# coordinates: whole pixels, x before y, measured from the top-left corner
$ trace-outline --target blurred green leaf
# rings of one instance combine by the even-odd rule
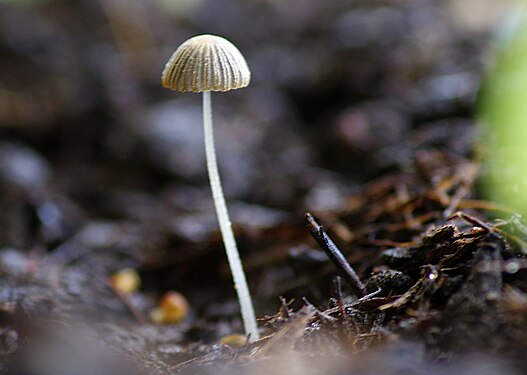
[[[503,40],[495,65],[484,82],[480,93],[479,116],[483,126],[484,156],[483,191],[487,198],[507,206],[523,214],[527,214],[527,24],[525,16],[525,7],[519,7],[514,26],[508,36],[507,40]]]

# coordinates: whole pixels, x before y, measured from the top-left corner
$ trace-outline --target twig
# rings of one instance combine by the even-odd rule
[[[307,307],[314,309],[315,312],[319,317],[324,319],[328,321],[333,321],[337,320],[324,312],[321,311],[305,297],[302,297],[302,300]]]
[[[340,276],[336,276],[333,280],[335,288],[336,299],[340,314],[341,314],[342,318],[346,318],[346,313],[344,304],[342,291],[341,278]]]
[[[344,255],[327,234],[324,229],[314,218],[310,213],[306,213],[306,218],[308,222],[308,229],[313,237],[319,244],[337,268],[341,270],[346,279],[357,291],[360,298],[366,294],[366,288],[357,274],[346,259]]]
[[[487,235],[494,237],[496,239],[501,240],[501,238],[497,232],[490,226],[483,222],[479,219],[473,216],[461,211],[458,211],[451,216],[446,219],[448,220],[452,220],[457,217],[462,219],[467,222],[475,226],[483,229]]]
[[[281,310],[283,317],[287,320],[289,320],[291,318],[291,314],[289,310],[288,303],[284,297],[282,296],[280,296],[281,306]]]
[[[358,302],[362,302],[370,299],[378,295],[382,290],[382,288],[378,287],[378,289],[373,292],[370,293],[365,295],[358,300]]]

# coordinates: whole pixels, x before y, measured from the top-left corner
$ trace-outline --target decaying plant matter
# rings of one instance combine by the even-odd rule
[[[267,317],[262,339],[241,347],[225,346],[216,351],[206,346],[189,346],[183,349],[178,343],[193,333],[179,328],[160,327],[146,331],[138,326],[115,326],[95,334],[110,348],[126,353],[148,371],[159,373],[198,373],[212,367],[226,373],[240,366],[254,369],[291,366],[319,371],[328,363],[315,358],[333,358],[331,368],[352,368],[357,365],[347,353],[361,351],[389,342],[397,346],[410,339],[417,347],[426,346],[439,357],[451,352],[476,349],[519,350],[522,338],[513,333],[525,323],[527,300],[523,275],[527,261],[527,231],[518,216],[506,221],[490,221],[480,214],[502,209],[487,202],[471,199],[478,164],[465,159],[449,159],[447,155],[433,151],[421,154],[416,161],[416,170],[428,173],[401,173],[381,178],[371,183],[360,193],[348,199],[347,206],[338,212],[319,212],[316,219],[311,216],[308,223],[325,239],[324,246],[330,241],[335,251],[342,251],[355,269],[359,284],[351,277],[344,284],[337,274],[346,272],[347,265],[339,270],[338,262],[320,261],[318,268],[292,275],[286,283],[277,286],[285,296],[302,293],[297,277],[309,276],[311,284],[326,285],[332,289],[332,297],[325,301],[316,301],[309,297],[294,302],[283,299],[278,314]],[[12,294],[2,296],[3,313],[13,317],[15,310],[8,308],[23,299],[22,311],[28,316],[41,312],[42,301],[46,301],[47,315],[55,315],[54,306],[74,308],[80,312],[89,310],[63,294],[60,283],[53,293],[49,288],[49,265],[43,265],[32,276],[31,290],[18,281],[13,269],[6,269],[3,278]],[[317,247],[301,224],[289,242]],[[60,273],[71,280],[83,274],[77,267],[62,267]],[[284,267],[286,259],[275,258],[260,266],[262,270]],[[116,296],[105,292],[96,297],[103,307]],[[285,227],[262,234],[281,238]],[[175,344],[179,353],[168,356],[161,353]],[[157,336],[161,330],[165,330],[164,341]],[[88,301],[92,297],[87,294],[78,297]],[[218,329],[205,325],[198,329]],[[41,288],[42,293],[34,294],[35,288]]]

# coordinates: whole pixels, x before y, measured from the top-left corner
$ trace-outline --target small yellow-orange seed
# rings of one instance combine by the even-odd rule
[[[140,287],[141,281],[139,274],[135,270],[130,268],[126,268],[119,271],[112,275],[111,280],[111,284],[113,288],[122,293],[128,294],[134,292]]]
[[[247,336],[240,334],[230,334],[232,335],[223,336],[219,341],[221,344],[226,345],[233,347],[242,347],[247,344]]]
[[[151,310],[149,315],[152,321],[159,324],[179,323],[187,316],[189,309],[189,305],[185,297],[180,293],[173,291],[168,291],[160,298],[159,306]]]

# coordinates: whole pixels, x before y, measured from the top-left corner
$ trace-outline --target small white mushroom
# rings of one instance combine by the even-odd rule
[[[226,91],[246,87],[250,81],[250,71],[244,58],[240,52],[232,43],[221,37],[212,35],[201,35],[192,38],[183,43],[173,54],[166,65],[162,75],[163,87],[182,92],[203,92],[203,106],[204,132],[207,166],[215,206],[221,232],[240,305],[242,317],[246,334],[250,335],[250,341],[259,340],[259,335],[252,301],[239,255],[225,201],[219,175],[216,158],[213,136],[210,91]]]

